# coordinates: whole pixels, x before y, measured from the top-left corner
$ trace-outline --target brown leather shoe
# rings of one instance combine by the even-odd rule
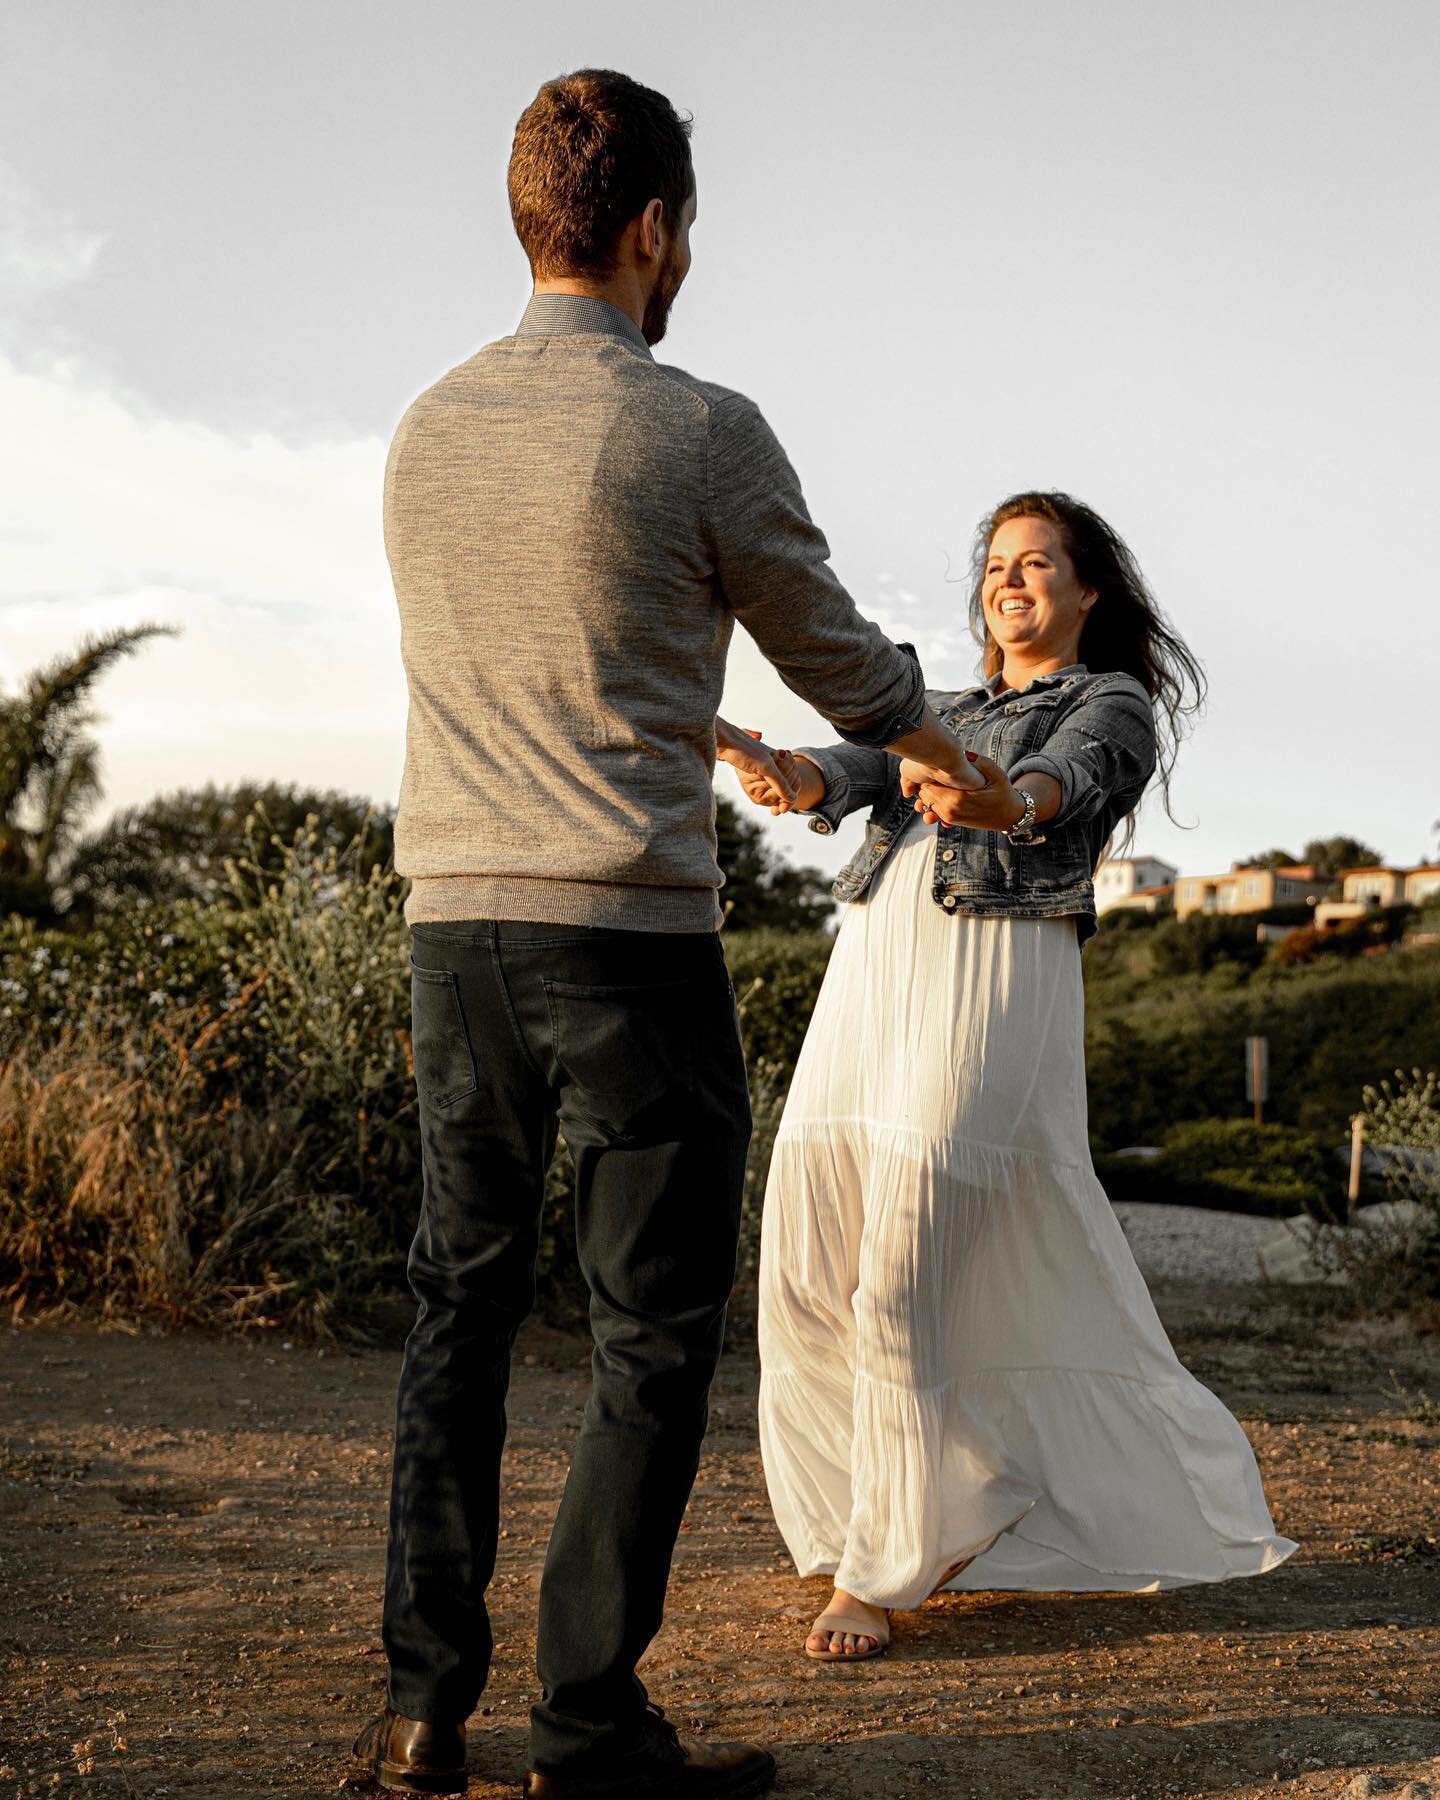
[[[656,1706],[651,1705],[644,1745],[611,1769],[570,1776],[528,1772],[523,1787],[524,1800],[750,1800],[767,1792],[775,1780],[776,1764],[768,1751],[746,1742],[704,1742],[678,1734]]]
[[[363,1729],[353,1745],[353,1753],[375,1777],[381,1788],[408,1794],[433,1795],[464,1793],[468,1785],[465,1767],[465,1724],[438,1724],[405,1718],[387,1707]]]

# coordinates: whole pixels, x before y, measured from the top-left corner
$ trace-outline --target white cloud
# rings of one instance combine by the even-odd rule
[[[8,421],[0,455],[0,671],[7,683],[91,631],[153,620],[181,627],[178,642],[152,644],[107,676],[97,695],[109,803],[130,804],[164,788],[252,777],[328,785],[389,799],[398,787],[405,708],[397,629],[379,525],[384,445],[377,437],[293,447],[266,435],[237,439],[198,425],[145,416],[139,406],[56,364],[23,368],[0,352],[0,414]]]
[[[389,799],[398,788],[405,714],[397,628],[379,526],[385,444],[376,436],[294,445],[269,434],[238,436],[158,415],[107,379],[83,344],[59,351],[43,304],[68,286],[94,277],[105,237],[47,210],[0,166],[0,587],[0,683],[7,686],[89,633],[151,621],[180,626],[178,640],[154,642],[108,674],[96,695],[109,805],[132,804],[166,788],[253,777],[327,785]]]
[[[104,233],[83,229],[70,219],[47,214],[8,166],[0,163],[0,321],[12,321],[63,288],[92,276],[105,242]]]

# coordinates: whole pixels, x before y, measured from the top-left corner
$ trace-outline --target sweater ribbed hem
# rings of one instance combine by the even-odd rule
[[[407,924],[485,919],[564,924],[667,933],[713,932],[719,929],[724,918],[716,890],[654,887],[507,876],[468,875],[415,878],[405,909]]]

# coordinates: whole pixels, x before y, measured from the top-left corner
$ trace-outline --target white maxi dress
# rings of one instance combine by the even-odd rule
[[[775,1518],[801,1575],[823,1574],[872,1605],[917,1606],[963,1556],[976,1559],[946,1586],[972,1590],[1153,1590],[1266,1573],[1298,1547],[1275,1533],[1250,1445],[1235,1418],[1177,1360],[1092,1164],[1088,1146],[1080,959],[1074,919],[976,918],[943,910],[932,897],[936,830],[913,818],[860,903],[848,906],[797,1065],[774,1149],[763,1217],[760,1314],[762,1454]]]

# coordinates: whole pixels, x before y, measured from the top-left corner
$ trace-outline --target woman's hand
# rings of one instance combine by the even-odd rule
[[[801,763],[787,750],[775,750],[763,743],[758,732],[742,730],[717,717],[716,724],[717,759],[729,763],[736,768],[742,788],[752,803],[765,806],[776,816],[792,810],[799,801],[802,784],[800,773]]]
[[[1004,771],[990,759],[972,751],[966,754],[972,768],[984,778],[984,787],[959,789],[931,780],[932,771],[907,759],[900,764],[901,792],[915,800],[915,808],[928,824],[940,823],[982,830],[1005,831],[1018,822],[1024,812],[1024,802]]]
[[[774,817],[790,811],[812,812],[823,803],[827,790],[825,776],[818,766],[802,754],[798,755],[786,749],[777,749],[773,754],[784,775],[793,776],[797,791],[788,801],[778,798],[770,779],[739,772],[740,785],[753,803],[767,807]]]

